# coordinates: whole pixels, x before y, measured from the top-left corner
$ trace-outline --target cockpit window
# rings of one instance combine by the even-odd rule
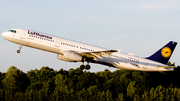
[[[16,33],[16,30],[8,30],[11,32]]]

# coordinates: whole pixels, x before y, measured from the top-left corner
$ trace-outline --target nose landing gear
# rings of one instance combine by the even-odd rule
[[[20,53],[20,50],[17,50],[17,53]]]
[[[21,46],[19,46],[19,50],[17,50],[17,54],[18,53],[22,52],[20,51],[22,47],[22,44],[18,44]]]

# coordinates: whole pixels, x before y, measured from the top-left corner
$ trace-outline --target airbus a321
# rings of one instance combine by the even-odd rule
[[[108,66],[126,70],[145,71],[173,71],[175,67],[176,66],[168,66],[167,64],[177,44],[177,42],[171,41],[161,48],[156,52],[150,56],[145,58],[140,57],[136,56],[136,55],[123,53],[119,50],[111,50],[103,48],[98,47],[91,45],[75,41],[70,40],[63,38],[34,31],[26,29],[25,29],[15,28],[17,29],[12,29],[8,31],[2,33],[2,37],[7,40],[17,44],[19,44],[19,48],[16,53],[20,53],[22,46],[26,46],[46,51],[51,52],[57,54],[57,59],[70,62],[82,62],[82,64],[80,67],[81,69],[85,69],[89,70],[91,68],[89,64],[90,63],[96,63]],[[83,62],[87,62],[86,66]]]

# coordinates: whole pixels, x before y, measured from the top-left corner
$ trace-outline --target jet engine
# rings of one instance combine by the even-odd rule
[[[57,59],[69,62],[74,62],[74,61],[66,59],[64,56],[65,55],[58,54],[57,57]]]
[[[80,62],[82,60],[82,56],[74,52],[70,51],[66,51],[65,50],[64,55],[58,54],[57,58],[64,61],[73,62]]]

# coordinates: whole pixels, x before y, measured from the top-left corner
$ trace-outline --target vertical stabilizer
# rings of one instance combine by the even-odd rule
[[[151,60],[165,64],[167,64],[167,63],[169,60],[177,44],[177,42],[171,41],[163,47],[155,53],[152,55],[146,58],[147,59]]]

